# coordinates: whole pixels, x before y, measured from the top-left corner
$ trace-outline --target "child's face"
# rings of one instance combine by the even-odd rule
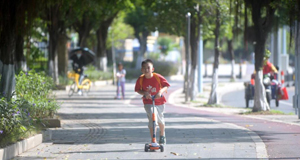
[[[122,70],[123,69],[123,65],[119,65],[118,68],[120,70]]]
[[[154,70],[153,65],[150,63],[144,63],[142,66],[141,70],[144,75],[151,75],[151,74]]]

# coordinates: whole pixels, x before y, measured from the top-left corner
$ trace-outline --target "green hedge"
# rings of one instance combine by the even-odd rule
[[[58,110],[59,106],[55,99],[54,95],[52,93],[52,89],[54,86],[53,79],[47,76],[43,73],[37,73],[33,70],[30,71],[25,73],[26,72],[20,72],[16,77],[16,95],[18,98],[22,98],[26,100],[31,104],[33,104],[28,107],[28,109],[32,117],[36,119],[41,118],[53,117],[53,116],[56,112]]]
[[[56,102],[55,97],[52,93],[52,89],[54,85],[52,78],[48,77],[43,73],[37,73],[33,70],[27,72],[20,72],[16,77],[16,86],[15,91],[12,98],[8,101],[5,97],[5,93],[2,94],[0,101],[0,147],[2,147],[19,140],[25,137],[28,133],[33,131],[40,127],[41,123],[40,119],[47,118],[52,118],[59,108],[59,104]]]
[[[113,75],[112,71],[110,72],[105,72],[97,70],[94,66],[90,65],[91,66],[87,66],[87,68],[84,72],[84,74],[86,74],[91,81],[103,80],[107,80],[112,79]]]

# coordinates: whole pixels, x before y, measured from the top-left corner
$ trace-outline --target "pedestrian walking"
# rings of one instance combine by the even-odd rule
[[[154,119],[158,120],[154,123],[159,126],[160,132],[159,144],[166,144],[165,127],[164,112],[166,100],[164,96],[163,97],[163,93],[167,91],[168,87],[170,87],[170,85],[165,78],[161,75],[157,73],[154,73],[154,70],[153,61],[149,59],[145,59],[141,64],[141,71],[143,74],[137,79],[135,87],[135,92],[136,92],[143,96],[142,98],[143,100],[144,108],[147,114],[148,120],[148,127],[150,131],[151,141],[153,138],[153,127],[152,112],[151,108],[153,104],[151,96],[155,96],[155,112],[156,118]],[[156,131],[156,126],[155,128],[155,133]]]

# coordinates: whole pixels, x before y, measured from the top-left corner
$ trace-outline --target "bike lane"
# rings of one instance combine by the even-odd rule
[[[255,132],[262,140],[265,143],[268,155],[270,159],[300,159],[300,153],[297,149],[300,144],[300,126],[296,125],[278,122],[271,121],[266,119],[258,119],[240,115],[230,115],[222,113],[216,112],[211,112],[199,108],[183,107],[177,102],[182,98],[181,102],[185,102],[183,98],[178,96],[175,91],[181,88],[181,86],[177,86],[171,89],[170,87],[169,93],[166,96],[168,100],[166,111],[168,113],[173,113],[188,114],[192,116],[197,116],[210,119],[216,120],[221,122],[234,124],[248,129]]]

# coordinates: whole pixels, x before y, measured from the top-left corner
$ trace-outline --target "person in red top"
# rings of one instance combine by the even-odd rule
[[[164,111],[166,99],[163,95],[163,93],[167,91],[168,87],[170,87],[170,85],[165,78],[161,75],[156,73],[154,75],[154,68],[152,60],[148,59],[146,59],[141,63],[142,69],[141,67],[141,71],[144,75],[139,77],[136,82],[135,88],[135,92],[136,92],[143,96],[143,100],[144,108],[147,114],[148,120],[149,121],[148,126],[150,133],[151,139],[153,138],[152,113],[152,108],[151,110],[152,105],[153,105],[151,96],[155,96],[155,106],[157,119],[159,128],[160,128],[160,135],[159,144],[166,144],[165,130]],[[142,80],[141,82],[141,78],[143,78]],[[156,129],[155,127],[155,131],[156,133]]]
[[[275,66],[270,62],[269,61],[270,55],[271,57],[271,53],[270,51],[266,49],[266,52],[264,58],[263,73],[263,75],[265,75],[269,73],[273,74],[278,72]]]
[[[263,74],[263,76],[267,75],[268,73],[272,74],[270,75],[271,77],[271,81],[274,77],[277,81],[277,75],[278,71],[276,67],[270,62],[269,61],[270,55],[271,57],[271,52],[267,49],[266,49],[264,57],[263,66],[263,70],[262,68]],[[251,76],[251,84],[254,85],[255,77],[256,70],[255,72],[254,70],[254,72]]]

